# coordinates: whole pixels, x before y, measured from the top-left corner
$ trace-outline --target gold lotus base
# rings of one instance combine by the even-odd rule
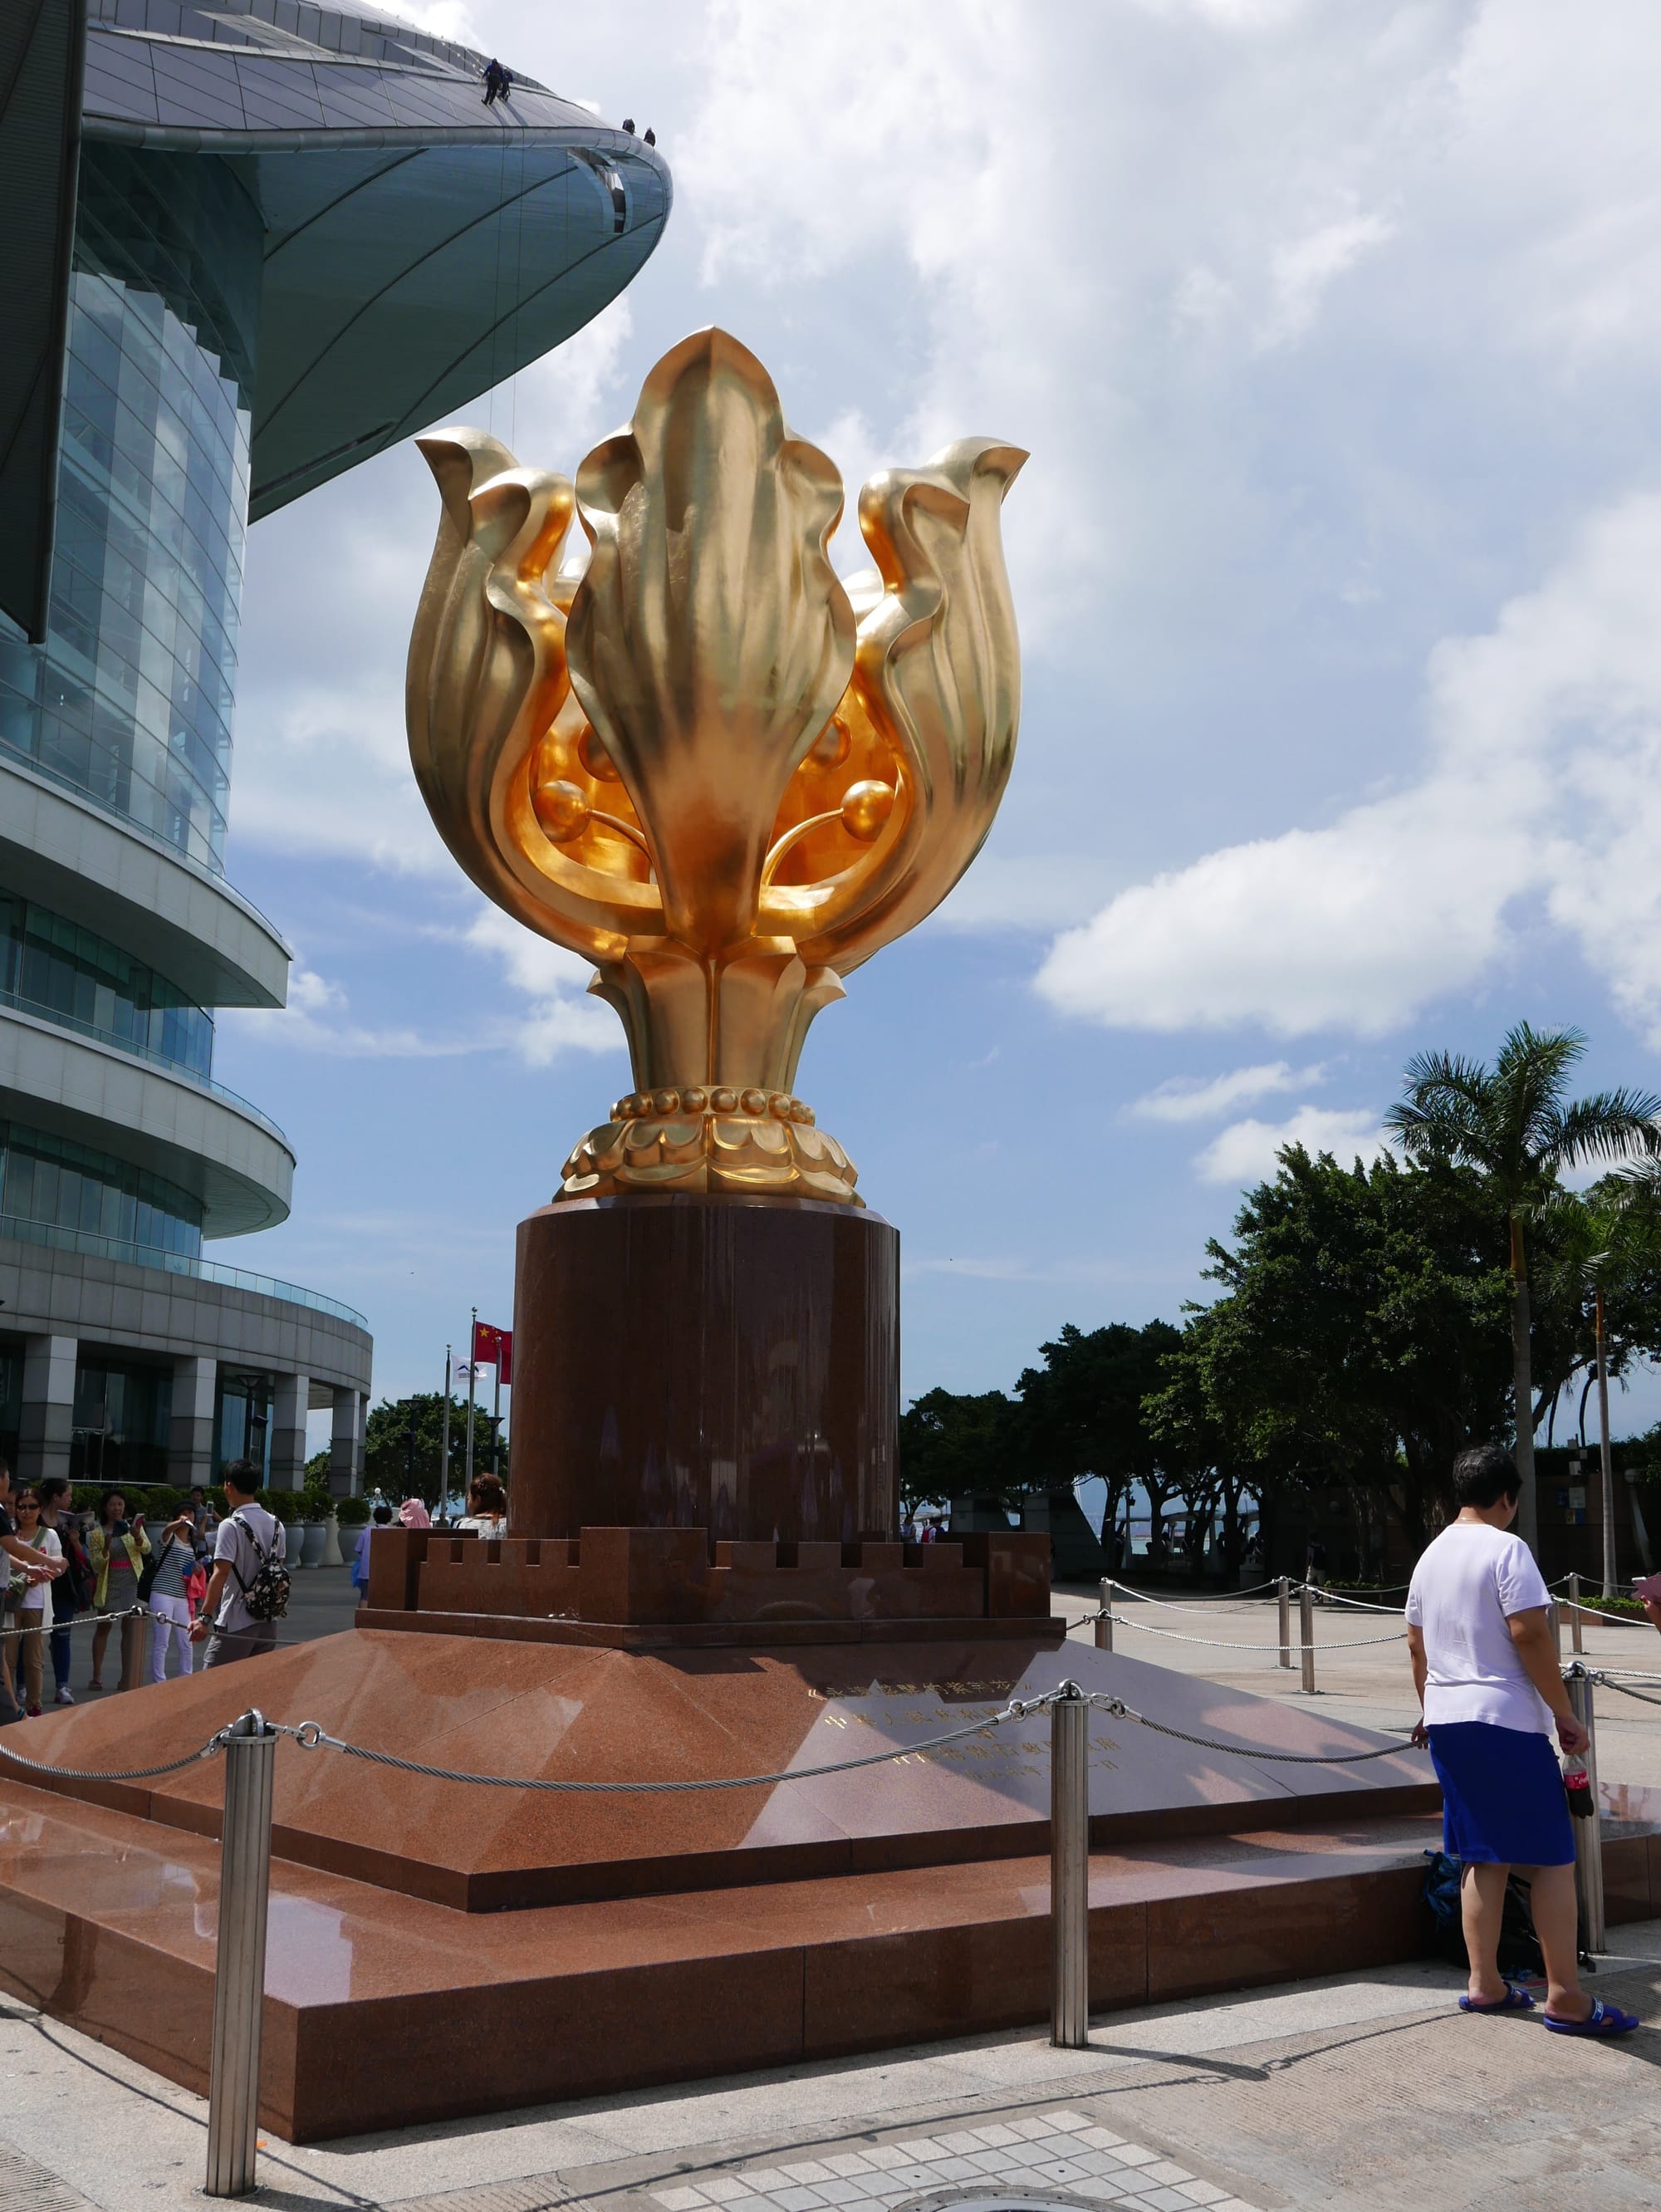
[[[858,1170],[834,1139],[815,1127],[812,1109],[789,1093],[694,1086],[632,1094],[616,1103],[611,1120],[588,1133],[566,1162],[556,1200],[650,1191],[784,1194],[864,1206],[854,1189]]]

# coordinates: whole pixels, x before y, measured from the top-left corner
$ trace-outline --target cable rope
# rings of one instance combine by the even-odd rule
[[[173,1773],[211,1758],[223,1748],[231,1731],[223,1729],[197,1749],[168,1762],[145,1767],[111,1771],[82,1770],[32,1759],[14,1750],[0,1736],[0,1757],[28,1771],[66,1779],[95,1783],[109,1783],[145,1780]]]
[[[288,1738],[306,1750],[327,1749],[379,1766],[432,1779],[469,1785],[563,1794],[678,1794],[763,1787],[815,1779],[912,1758],[1074,1700],[1191,1746],[1251,1760],[1325,1765],[1357,1764],[1402,1753],[1408,1746],[1388,1744],[1361,1753],[1296,1753],[1225,1741],[1173,1728],[1109,1695],[1081,1692],[1077,1685],[1068,1683],[1029,1699],[1017,1699],[974,1722],[916,1744],[891,1746],[881,1751],[834,1764],[743,1777],[692,1780],[595,1782],[482,1774],[430,1765],[348,1742],[330,1734],[313,1720],[300,1723],[265,1723],[270,1733]],[[28,1771],[73,1781],[106,1783],[152,1779],[180,1771],[219,1754],[233,1737],[233,1729],[219,1729],[199,1748],[172,1760],[141,1768],[97,1771],[78,1769],[28,1759],[0,1741],[0,1756]]]
[[[1282,1649],[1302,1650],[1301,1639],[1290,1638],[1285,1647],[1277,1641],[1267,1644],[1254,1642],[1250,1644],[1188,1636],[1136,1620],[1117,1612],[1111,1616],[1116,1625],[1196,1646],[1262,1652],[1277,1652]],[[1405,1629],[1390,1636],[1324,1644],[1309,1647],[1329,1654],[1354,1649],[1370,1648],[1404,1639]],[[1076,1625],[1085,1626],[1089,1617]]]
[[[1300,1584],[1297,1589],[1308,1589],[1314,1601],[1337,1603],[1355,1608],[1400,1618],[1403,1608],[1373,1604],[1370,1601],[1351,1598],[1331,1589],[1313,1585]]]
[[[1214,1607],[1191,1607],[1155,1597],[1148,1593],[1138,1591],[1112,1577],[1105,1577],[1109,1586],[1139,1602],[1145,1602],[1166,1610],[1173,1610],[1198,1617],[1213,1618],[1215,1613]],[[1227,1599],[1220,1598],[1215,1604],[1228,1602]]]
[[[744,1777],[693,1780],[600,1782],[478,1774],[438,1767],[348,1743],[330,1735],[315,1722],[302,1723],[298,1728],[273,1723],[306,1749],[326,1747],[361,1760],[432,1779],[558,1794],[674,1794],[751,1788],[816,1778],[915,1755],[985,1732],[1011,1720],[1028,1718],[1055,1702],[1059,1692],[1048,1692],[1033,1700],[1013,1700],[1000,1711],[967,1725],[918,1743],[899,1746],[834,1765]]]
[[[1602,1674],[1593,1674],[1591,1680],[1628,1698],[1652,1706],[1661,1708],[1661,1698],[1646,1692],[1634,1689],[1628,1684]]]
[[[1414,1747],[1410,1744],[1388,1745],[1365,1752],[1341,1754],[1305,1754],[1271,1752],[1257,1747],[1226,1744],[1171,1727],[1131,1708],[1123,1701],[1098,1693],[1087,1693],[1087,1701],[1094,1708],[1131,1720],[1155,1733],[1192,1746],[1252,1759],[1328,1765],[1357,1764],[1388,1756],[1399,1756]]]

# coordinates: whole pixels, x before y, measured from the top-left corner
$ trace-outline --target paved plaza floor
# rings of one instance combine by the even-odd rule
[[[1088,2052],[1058,2052],[1033,2033],[997,2035],[776,2074],[639,2093],[298,2149],[272,2141],[262,2154],[260,2203],[293,2212],[344,2206],[423,2212],[931,2212],[971,2200],[1002,2207],[1029,2203],[1148,2212],[1333,2208],[1333,2212],[1560,2212],[1562,2207],[1654,2208],[1661,2200],[1661,2133],[1657,2125],[1660,2030],[1602,2046],[1553,2038],[1529,2017],[1475,2021],[1456,2010],[1459,1977],[1444,1966],[1424,1964],[1097,2018]],[[204,2104],[63,2027],[0,2000],[0,2203],[9,2212],[116,2212],[198,2205],[206,2141]],[[1595,1986],[1631,2008],[1661,2020],[1661,1922],[1620,1929]]]

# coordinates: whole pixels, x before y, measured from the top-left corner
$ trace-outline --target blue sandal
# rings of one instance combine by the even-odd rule
[[[1492,2002],[1484,2002],[1475,2000],[1467,1995],[1459,1998],[1459,2008],[1468,2013],[1477,2014],[1493,2014],[1533,2009],[1535,2000],[1525,1991],[1507,1981],[1505,1996],[1501,2000]]]
[[[1591,2014],[1583,2021],[1558,2020],[1548,2014],[1543,2014],[1543,2025],[1551,2032],[1566,2035],[1606,2038],[1627,2034],[1639,2028],[1642,2023],[1637,2015],[1627,2013],[1613,2005],[1595,2000]]]

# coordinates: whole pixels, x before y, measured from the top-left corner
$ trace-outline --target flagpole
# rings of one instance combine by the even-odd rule
[[[477,1307],[472,1309],[472,1324],[470,1338],[470,1358],[468,1364],[470,1387],[466,1445],[466,1504],[470,1510],[474,1463],[474,1409],[476,1382],[476,1334]]]
[[[452,1378],[452,1346],[446,1343],[442,1421],[439,1516],[441,1522],[448,1522],[450,1431]]]
[[[492,1452],[492,1474],[499,1477],[500,1472],[500,1372],[501,1352],[500,1340],[496,1344],[496,1359],[494,1370],[494,1392]]]

